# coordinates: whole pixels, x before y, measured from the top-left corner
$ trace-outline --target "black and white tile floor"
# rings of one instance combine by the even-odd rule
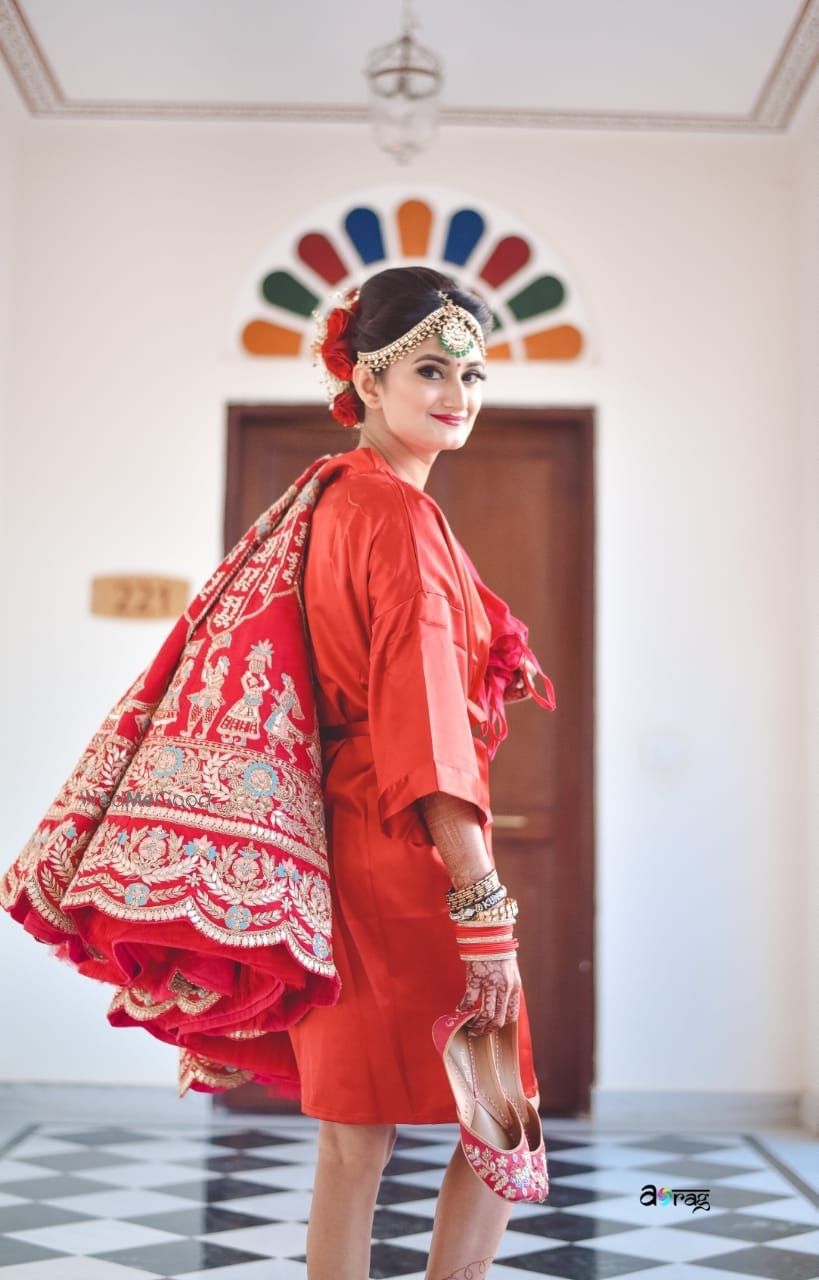
[[[11,1139],[0,1156],[0,1280],[306,1280],[305,1235],[314,1172],[316,1122],[304,1117],[250,1117],[196,1127],[33,1124]],[[717,1280],[747,1276],[797,1280],[819,1277],[819,1196],[753,1136],[552,1129],[543,1121],[552,1184],[547,1204],[516,1206],[490,1273],[499,1280],[536,1274],[589,1280],[649,1273],[658,1280]],[[423,1280],[438,1187],[458,1133],[454,1126],[400,1127],[396,1150],[383,1179],[374,1225],[371,1277]],[[640,1204],[640,1192],[646,1186],[708,1189],[710,1209]]]

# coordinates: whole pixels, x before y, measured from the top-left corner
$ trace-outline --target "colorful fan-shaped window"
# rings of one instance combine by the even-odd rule
[[[586,354],[588,329],[577,291],[570,287],[563,264],[524,228],[513,226],[512,220],[483,204],[471,205],[436,191],[433,196],[411,191],[400,197],[386,197],[382,188],[371,198],[335,202],[335,212],[312,220],[309,226],[273,246],[268,255],[269,269],[247,285],[238,329],[241,350],[253,356],[306,356],[312,339],[315,312],[327,310],[335,301],[334,295],[361,283],[378,270],[407,261],[432,266],[486,299],[495,324],[486,352],[490,360],[570,361]]]

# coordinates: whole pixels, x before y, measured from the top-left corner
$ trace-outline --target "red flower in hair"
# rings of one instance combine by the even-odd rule
[[[351,322],[351,315],[348,310],[339,307],[332,309],[327,318],[327,332],[320,349],[321,358],[329,372],[342,381],[350,381],[354,365],[348,342],[343,337]]]
[[[334,399],[331,408],[331,414],[338,422],[345,426],[352,427],[358,425],[359,417],[357,398],[355,392],[351,390],[340,392]]]

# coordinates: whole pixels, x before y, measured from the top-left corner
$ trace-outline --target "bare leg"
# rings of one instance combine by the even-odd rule
[[[396,1126],[389,1124],[352,1124],[319,1120],[318,1157],[307,1234],[306,1262],[309,1280],[368,1280],[372,1230],[376,1200],[384,1167],[389,1161],[396,1134]]]
[[[425,1280],[481,1280],[488,1272],[497,1247],[506,1229],[513,1206],[491,1191],[476,1175],[469,1165],[459,1143],[456,1147],[444,1177],[438,1199]]]

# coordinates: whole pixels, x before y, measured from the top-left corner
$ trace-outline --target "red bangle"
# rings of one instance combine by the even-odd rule
[[[472,952],[475,953],[486,951],[507,949],[516,941],[512,938],[500,939],[487,940],[484,942],[460,939],[456,939],[456,944],[458,948],[466,953]]]
[[[519,941],[515,939],[510,941],[492,943],[477,947],[473,949],[459,947],[459,955],[461,959],[468,959],[475,955],[483,956],[505,954],[511,951],[517,950],[519,946]]]
[[[487,942],[506,941],[514,937],[514,929],[511,925],[484,930],[455,930],[456,941],[475,946],[480,946]]]
[[[493,922],[482,922],[468,925],[463,922],[456,922],[455,932],[466,937],[485,936],[497,933],[510,933],[514,931],[516,921],[497,921]]]

